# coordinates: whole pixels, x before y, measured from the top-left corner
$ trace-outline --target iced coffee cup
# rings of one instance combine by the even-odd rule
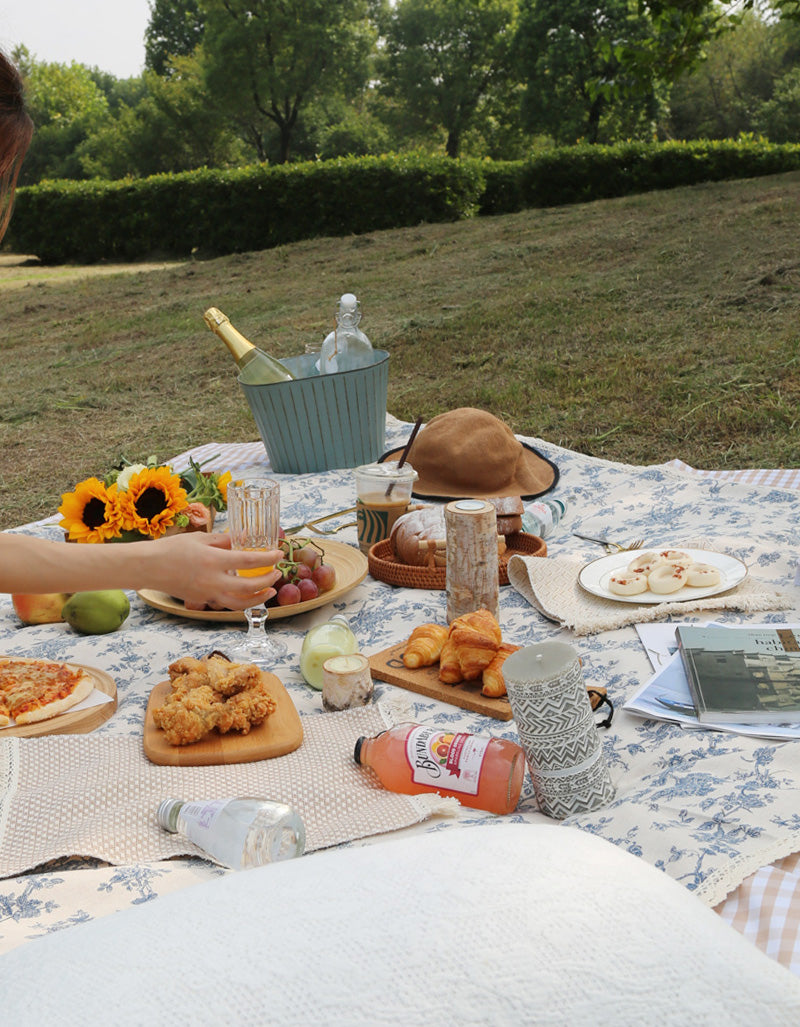
[[[387,539],[398,517],[405,512],[410,502],[413,484],[417,477],[417,472],[407,463],[400,467],[397,461],[382,463],[367,464],[355,469],[358,540],[361,551],[367,553],[374,543]]]

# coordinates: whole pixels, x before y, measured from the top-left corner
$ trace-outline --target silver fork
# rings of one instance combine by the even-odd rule
[[[286,535],[294,535],[304,529],[308,529],[314,533],[321,535],[332,535],[345,528],[355,526],[355,522],[348,522],[329,529],[322,529],[317,527],[318,524],[336,517],[356,512],[356,506],[352,507],[294,526],[284,529]]]
[[[573,535],[586,541],[597,543],[604,546],[608,552],[616,552],[636,550],[641,548],[644,543],[644,539],[636,539],[625,545],[608,540],[590,536],[583,535],[577,532],[573,532]]]
[[[312,523],[304,526],[314,533],[320,535],[327,536],[335,534],[343,529],[356,526],[357,522],[354,521],[345,523],[329,529],[322,529],[315,527]]]

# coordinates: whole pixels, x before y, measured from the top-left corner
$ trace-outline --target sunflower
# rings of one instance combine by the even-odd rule
[[[67,531],[70,540],[80,542],[102,542],[120,535],[120,514],[117,504],[117,487],[113,485],[107,488],[97,477],[91,477],[77,485],[74,492],[62,494],[62,503],[58,511],[63,516],[59,525]]]
[[[187,493],[181,485],[179,476],[172,473],[168,467],[144,468],[132,475],[127,484],[127,489],[118,495],[118,504],[121,516],[121,526],[124,531],[137,531],[143,535],[158,539],[172,526],[176,518],[187,505]]]
[[[227,507],[227,489],[232,479],[231,471],[227,471],[219,476],[216,483],[225,504]]]

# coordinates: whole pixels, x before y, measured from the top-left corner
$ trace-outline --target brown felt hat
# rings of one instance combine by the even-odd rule
[[[418,434],[406,458],[419,475],[412,492],[416,496],[446,500],[468,497],[491,497],[520,496],[524,499],[532,499],[552,489],[558,481],[559,472],[554,464],[531,446],[518,440],[508,425],[490,413],[474,408],[459,408],[434,417]],[[400,459],[404,446],[383,454],[380,462]]]

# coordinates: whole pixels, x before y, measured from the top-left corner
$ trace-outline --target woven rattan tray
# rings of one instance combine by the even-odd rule
[[[405,587],[444,590],[446,585],[446,567],[431,568],[406,565],[398,561],[394,555],[391,540],[387,539],[372,546],[368,554],[368,569],[372,577],[390,584]],[[499,557],[499,585],[509,585],[507,569],[508,560],[514,555],[545,557],[548,552],[544,540],[537,536],[523,532],[506,535],[507,550]]]

